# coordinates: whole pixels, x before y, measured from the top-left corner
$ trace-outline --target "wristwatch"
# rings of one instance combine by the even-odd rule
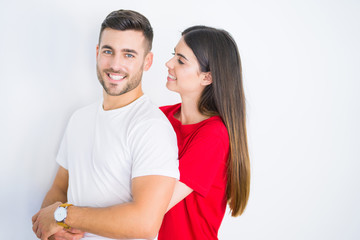
[[[71,204],[64,203],[66,204],[62,204],[55,210],[54,215],[55,220],[57,224],[67,229],[71,228],[65,222],[65,220],[67,216],[67,209],[70,205],[71,206],[73,205]]]

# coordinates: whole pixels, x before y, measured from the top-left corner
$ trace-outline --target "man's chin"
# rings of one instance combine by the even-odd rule
[[[110,83],[107,83],[101,82],[101,84],[103,87],[104,92],[108,95],[113,96],[117,96],[122,94],[122,90],[118,85]]]
[[[105,90],[106,94],[110,96],[118,96],[123,94],[123,92],[118,90]]]

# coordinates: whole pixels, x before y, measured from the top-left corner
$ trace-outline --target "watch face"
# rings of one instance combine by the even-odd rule
[[[61,207],[59,207],[59,209],[58,207],[54,213],[54,217],[57,222],[61,222],[62,221],[66,218],[67,214],[67,210],[65,208]]]

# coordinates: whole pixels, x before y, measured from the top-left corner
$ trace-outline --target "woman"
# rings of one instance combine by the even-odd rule
[[[182,103],[171,106],[160,107],[172,124],[177,135],[179,151],[180,180],[177,184],[169,207],[158,236],[158,240],[179,239],[217,239],[218,231],[228,203],[233,217],[242,214],[248,202],[250,182],[250,167],[247,143],[245,111],[245,98],[242,84],[241,63],[236,43],[226,31],[203,26],[194,26],[185,30],[175,49],[174,57],[166,63],[168,69],[167,88],[180,94]]]

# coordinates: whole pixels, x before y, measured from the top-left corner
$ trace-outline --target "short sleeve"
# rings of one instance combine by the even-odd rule
[[[68,160],[67,156],[68,152],[68,142],[67,138],[68,134],[67,134],[69,126],[68,125],[62,138],[62,140],[56,157],[56,162],[61,166],[66,169],[68,169]]]
[[[129,143],[131,154],[133,159],[132,172],[132,178],[148,175],[159,175],[171,177],[179,179],[178,158],[178,150],[175,132],[169,123],[159,119],[153,119],[142,123],[134,129],[129,137]]]
[[[73,127],[76,121],[74,120],[75,118],[76,112],[72,114],[67,124],[64,134],[62,138],[58,152],[56,157],[56,161],[59,165],[68,170],[69,166],[69,145],[71,142],[71,133],[74,128],[75,127]]]
[[[188,145],[183,151],[182,155],[180,157],[179,167],[181,175],[180,180],[182,182],[204,197],[207,195],[213,184],[216,176],[219,171],[225,171],[227,159],[228,158],[229,146],[228,134],[226,128],[223,124],[212,124],[210,125],[201,127],[194,135]]]

